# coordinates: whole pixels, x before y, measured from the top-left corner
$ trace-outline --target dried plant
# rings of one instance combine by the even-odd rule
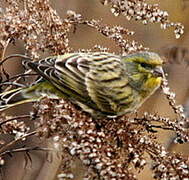
[[[180,36],[185,32],[183,31],[184,27],[181,23],[176,23],[172,22],[168,19],[169,17],[168,13],[167,12],[160,9],[159,10],[158,4],[152,4],[154,5],[148,4],[147,5],[146,0],[100,0],[104,5],[110,4],[112,13],[116,16],[120,15],[121,14],[125,16],[128,20],[132,19],[142,21],[143,24],[146,24],[150,22],[153,23],[160,23],[162,29],[166,29],[170,27],[174,27],[175,29],[174,31],[176,38],[180,38]]]
[[[147,158],[152,160],[151,169],[154,178],[160,180],[164,179],[175,180],[180,179],[187,180],[189,176],[189,162],[187,158],[179,154],[168,152],[156,139],[156,129],[169,130],[177,133],[177,142],[189,142],[189,133],[185,127],[188,120],[185,116],[182,106],[177,106],[175,100],[175,94],[170,91],[166,77],[162,84],[163,93],[167,98],[170,105],[177,117],[176,119],[172,119],[154,114],[145,113],[143,116],[138,116],[136,112],[120,117],[109,119],[107,118],[95,120],[88,114],[82,111],[76,106],[64,100],[54,100],[46,98],[33,105],[33,111],[25,115],[19,115],[12,117],[5,114],[1,114],[0,119],[0,134],[7,134],[14,137],[14,140],[7,142],[2,139],[0,149],[0,165],[4,167],[6,155],[14,155],[18,152],[26,152],[28,158],[32,161],[30,155],[34,150],[39,151],[61,151],[62,158],[56,178],[61,179],[74,179],[76,173],[72,167],[77,157],[85,168],[82,179],[123,179],[132,180],[136,178],[133,170],[142,171],[145,166],[149,164]],[[74,50],[69,44],[69,38],[72,34],[72,29],[76,30],[80,24],[90,27],[106,37],[114,41],[120,49],[122,54],[126,54],[146,50],[141,44],[133,40],[125,39],[125,37],[135,34],[124,27],[105,25],[98,20],[87,20],[79,14],[69,10],[66,18],[62,20],[51,6],[48,0],[27,0],[21,1],[17,0],[13,1],[7,0],[8,5],[0,14],[0,30],[1,60],[4,60],[7,47],[10,43],[15,43],[18,39],[24,42],[26,53],[30,58],[37,59],[42,56],[44,52],[52,54],[63,54]],[[109,4],[114,15],[124,15],[128,20],[132,19],[141,21],[145,24],[149,22],[156,23],[160,23],[162,28],[173,26],[177,39],[183,32],[183,26],[179,23],[171,23],[168,18],[168,13],[159,9],[158,5],[152,5],[145,3],[145,0],[102,0],[102,4]],[[30,75],[25,73],[14,77],[10,77],[1,64],[1,90],[9,88],[10,84],[19,85],[21,79]],[[55,144],[54,148],[46,148],[38,146],[30,147],[25,147],[26,139],[31,136],[34,136],[39,139],[46,140],[52,139]],[[108,49],[93,45],[99,51],[108,51]],[[34,124],[34,130],[27,124],[25,120],[30,121]],[[22,147],[14,148],[12,147],[21,141]],[[81,51],[91,51],[85,49]]]
[[[45,99],[34,109],[39,113],[40,121],[39,125],[40,136],[59,136],[64,148],[73,156],[79,157],[83,164],[90,167],[85,176],[90,179],[88,172],[89,170],[94,172],[90,174],[96,173],[96,178],[100,177],[103,179],[109,179],[113,178],[118,179],[135,179],[135,177],[132,173],[132,169],[135,168],[139,170],[143,169],[147,162],[145,153],[147,153],[154,162],[152,170],[156,179],[161,179],[165,178],[169,179],[173,177],[177,177],[177,179],[183,179],[188,177],[189,169],[188,160],[180,155],[167,152],[164,147],[156,142],[156,138],[152,129],[159,126],[153,126],[153,123],[158,123],[160,128],[164,129],[169,128],[169,130],[175,130],[185,142],[188,141],[189,133],[182,127],[172,120],[155,115],[146,114],[142,117],[129,117],[125,116],[113,119],[101,119],[100,122],[96,122],[87,114],[79,110],[73,105],[68,102],[62,100],[58,102]],[[72,160],[71,158],[70,158],[70,165]],[[53,116],[49,116],[50,113]]]

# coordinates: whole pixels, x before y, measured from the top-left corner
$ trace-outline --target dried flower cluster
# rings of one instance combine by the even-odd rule
[[[118,129],[115,129],[112,127],[112,131],[106,131],[106,128],[100,125],[97,129],[97,125],[91,117],[86,115],[77,109],[72,105],[63,101],[57,104],[45,99],[40,105],[38,109],[40,109],[39,114],[42,121],[42,132],[44,132],[44,128],[49,130],[49,132],[53,132],[54,129],[61,128],[58,124],[65,124],[65,121],[69,126],[69,131],[64,128],[54,131],[55,135],[60,132],[60,139],[62,139],[63,146],[67,149],[72,156],[78,156],[84,164],[96,171],[98,176],[104,177],[104,179],[109,179],[113,178],[120,179],[131,179],[132,176],[128,170],[123,166],[127,165],[127,156],[123,157],[117,154],[119,149],[116,142],[111,142],[116,140],[112,138],[111,133],[117,133]],[[48,114],[52,114],[53,118],[49,117]],[[49,125],[44,123],[44,121],[48,121]],[[117,126],[114,124],[110,123],[110,126]],[[127,148],[123,148],[124,151],[127,151]],[[120,137],[123,132],[122,133],[120,129]],[[47,115],[49,119],[46,119],[46,115]],[[119,162],[120,166],[117,166]],[[62,133],[64,134],[62,137]],[[58,107],[59,108],[53,108]]]
[[[166,151],[165,148],[156,142],[153,129],[153,122],[161,123],[161,128],[169,128],[176,131],[181,132],[176,122],[172,122],[168,117],[167,119],[153,115],[145,114],[144,117],[136,117],[132,118],[127,116],[111,119],[102,119],[99,121],[94,120],[87,114],[81,111],[71,103],[62,100],[58,102],[47,99],[44,99],[41,103],[36,106],[35,110],[38,114],[40,118],[40,122],[38,126],[39,135],[43,137],[47,135],[51,137],[55,137],[59,136],[59,142],[62,144],[64,149],[72,156],[78,157],[87,168],[85,176],[89,179],[91,179],[88,172],[92,171],[92,176],[96,173],[96,177],[103,177],[103,179],[135,179],[135,176],[131,173],[133,168],[139,169],[143,169],[147,163],[145,153],[153,160],[153,171],[155,179],[169,179],[174,177],[177,179],[183,179],[188,177],[189,171],[189,167],[188,160],[177,154],[171,154]],[[188,142],[189,134],[185,132],[186,141]],[[66,174],[63,168],[60,176],[61,177]],[[69,160],[71,165],[72,158],[69,159],[66,155],[66,160]],[[74,172],[69,172],[74,178]]]
[[[170,105],[173,109],[175,113],[179,116],[181,122],[182,124],[182,120],[186,120],[183,107],[180,105],[176,106],[175,95],[176,97],[175,93],[171,92],[169,86],[168,87],[168,82],[166,78],[164,78],[162,83],[161,85],[162,89],[168,100],[170,104]]]
[[[121,50],[121,54],[126,54],[141,51],[148,50],[148,48],[145,48],[140,44],[133,40],[133,41],[125,39],[124,39],[123,35],[125,35],[129,36],[134,34],[134,32],[120,26],[109,27],[108,25],[102,25],[101,26],[100,21],[94,20],[84,20],[80,14],[76,14],[75,12],[71,11],[68,12],[69,17],[69,21],[75,24],[84,24],[96,30],[108,38],[114,40]]]
[[[16,0],[18,1],[7,0],[9,6],[0,15],[0,27],[1,31],[0,36],[0,42],[4,47],[7,41],[23,40],[26,50],[31,53],[31,56],[35,57],[39,57],[39,51],[43,52],[48,49],[51,53],[56,54],[63,54],[69,51],[67,33],[69,30],[70,24],[63,22],[57,14],[55,10],[53,10],[47,1],[40,0],[38,1],[33,0],[29,1],[22,1]],[[22,5],[19,4],[22,3]]]
[[[0,166],[4,165],[5,161],[4,159],[8,153],[10,155],[14,152],[19,152],[26,151],[27,147],[26,149],[24,148],[12,149],[11,146],[15,145],[15,144],[20,141],[24,141],[28,138],[27,137],[34,135],[36,133],[35,131],[31,132],[28,131],[30,131],[30,127],[26,125],[24,121],[21,120],[30,117],[30,115],[17,116],[15,117],[5,116],[5,114],[1,114],[0,119],[0,134],[8,135],[14,138],[15,139],[7,143],[1,136],[0,141]]]
[[[63,20],[60,19],[55,10],[52,9],[47,0],[45,4],[44,1],[23,1],[23,8],[20,7],[20,0],[16,1],[8,1],[9,5],[4,12],[0,13],[0,20],[1,22],[0,27],[2,31],[0,35],[0,44],[5,48],[9,42],[13,42],[17,40],[23,40],[26,49],[29,54],[30,52],[32,57],[37,58],[40,56],[40,52],[48,51],[52,54],[63,54],[72,50],[69,46],[68,34],[72,26],[76,26],[78,24],[85,24],[95,29],[99,32],[111,39],[113,39],[121,48],[124,53],[129,53],[134,51],[145,50],[141,45],[134,41],[129,41],[124,39],[123,36],[124,34],[128,35],[132,35],[134,33],[122,27],[116,26],[112,28],[106,25],[100,25],[100,22],[96,20],[84,20],[79,13],[78,15],[72,11],[68,11],[68,18]]]
[[[169,16],[167,12],[159,9],[159,8],[158,4],[154,4],[152,5],[145,2],[147,0],[99,0],[105,5],[110,4],[112,13],[116,16],[120,15],[121,14],[127,18],[128,20],[132,19],[142,21],[143,24],[146,24],[150,22],[155,23],[160,23],[162,29],[166,29],[170,27],[174,27],[175,30],[174,31],[176,38],[180,38],[180,37],[184,32],[184,26],[180,23],[175,23],[171,22],[168,18]]]
[[[0,132],[2,134],[9,134],[14,136],[15,138],[16,139],[21,137],[29,132],[30,128],[26,126],[26,124],[22,121],[18,122],[17,119],[13,119],[7,116],[5,117],[1,117],[1,121],[3,122],[0,123],[1,127]]]
[[[162,180],[162,179],[171,180],[186,180],[188,179],[189,171],[188,160],[186,157],[185,159],[181,157],[181,156],[177,154],[173,154],[171,155],[167,153],[161,149],[160,148],[160,152],[159,149],[157,151],[157,153],[160,153],[159,156],[155,156],[151,155],[151,157],[154,162],[152,169],[154,172],[154,178]],[[158,148],[160,147],[156,146],[156,148]]]

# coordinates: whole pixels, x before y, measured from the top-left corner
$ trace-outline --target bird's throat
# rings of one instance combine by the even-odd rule
[[[134,74],[136,75],[132,75],[130,80],[130,84],[132,87],[133,88],[137,91],[144,97],[148,96],[156,90],[160,85],[162,81],[162,78],[160,77],[154,77],[150,75],[148,76],[143,76],[140,74]]]

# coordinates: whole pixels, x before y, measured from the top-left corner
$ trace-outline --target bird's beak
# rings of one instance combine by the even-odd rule
[[[161,66],[158,66],[156,67],[155,68],[153,71],[153,74],[158,77],[163,77],[164,76],[164,72]]]

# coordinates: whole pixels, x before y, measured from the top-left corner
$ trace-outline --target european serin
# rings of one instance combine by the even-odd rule
[[[26,66],[39,74],[42,78],[33,85],[27,88],[19,88],[0,94],[1,104],[0,108],[3,110],[10,107],[27,102],[37,101],[42,97],[47,96],[51,98],[65,98],[78,105],[85,111],[90,113],[94,116],[118,116],[132,111],[136,109],[160,86],[163,74],[162,65],[163,61],[156,53],[146,52],[137,53],[126,56],[120,56],[109,53],[101,52],[93,52],[89,53],[72,53],[63,55],[48,57],[37,62],[26,60],[23,61]]]

